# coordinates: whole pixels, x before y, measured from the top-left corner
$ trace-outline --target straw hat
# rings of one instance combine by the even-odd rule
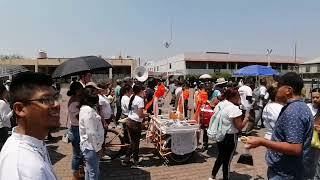
[[[229,81],[224,80],[226,79],[222,77],[223,78],[218,78],[216,82],[216,85],[227,83]]]

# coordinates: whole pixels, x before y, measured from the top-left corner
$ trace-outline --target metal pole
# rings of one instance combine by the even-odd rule
[[[294,53],[294,59],[295,61],[294,68],[292,68],[295,72],[296,68],[297,61],[296,63],[296,57],[297,53],[296,55],[297,47],[297,43],[295,40]]]
[[[266,56],[267,54],[268,67],[271,67],[270,58],[271,52],[272,54],[272,49],[267,49],[267,53]]]

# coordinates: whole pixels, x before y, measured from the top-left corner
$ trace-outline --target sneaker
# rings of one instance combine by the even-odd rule
[[[123,160],[121,163],[122,166],[128,167],[132,165],[132,162],[130,161]]]
[[[104,161],[111,160],[111,157],[107,156],[109,155],[105,155],[99,159],[101,160],[99,161]]]
[[[209,177],[209,179],[207,180],[217,180],[215,178]]]

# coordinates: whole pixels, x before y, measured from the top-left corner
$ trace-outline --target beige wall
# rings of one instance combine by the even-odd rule
[[[68,59],[59,58],[55,58],[53,59],[18,59],[4,60],[0,60],[0,65],[4,64],[19,65],[25,66],[30,69],[37,72],[41,69],[41,70],[51,68],[55,68]],[[131,77],[133,74],[133,72],[137,65],[136,66],[136,61],[133,59],[107,59],[106,61],[112,65],[112,66],[117,67],[126,66],[130,66],[131,68]],[[116,74],[118,72],[113,72],[113,74]]]

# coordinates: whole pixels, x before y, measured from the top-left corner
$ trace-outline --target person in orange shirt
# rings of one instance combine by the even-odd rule
[[[200,91],[199,91],[198,95],[195,100],[196,102],[196,111],[194,117],[195,120],[199,123],[200,123],[200,114],[201,106],[206,103],[207,103],[208,99],[208,93],[206,92],[204,84],[201,84],[199,87]]]
[[[184,116],[187,117],[188,117],[188,100],[190,96],[189,86],[190,85],[186,84],[183,89],[183,93],[184,105]]]

